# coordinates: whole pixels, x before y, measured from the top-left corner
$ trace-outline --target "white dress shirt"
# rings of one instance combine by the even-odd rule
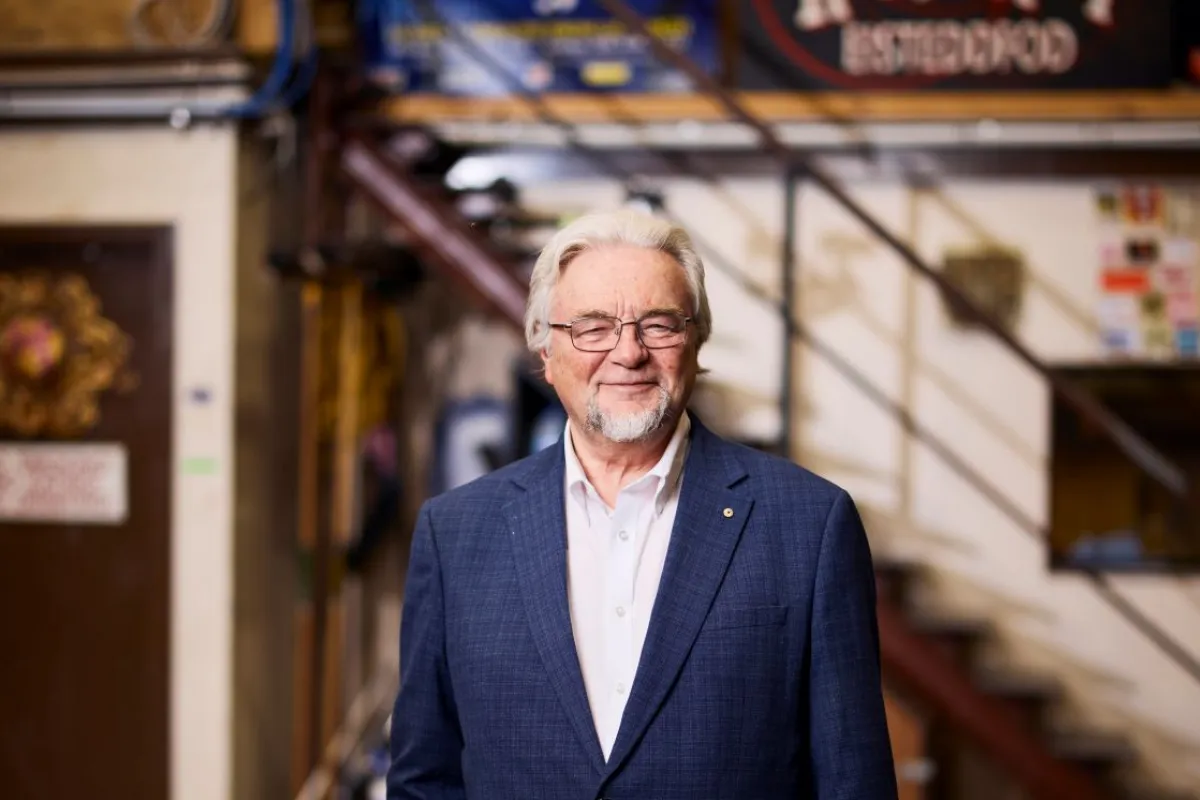
[[[611,752],[634,679],[658,589],[676,513],[691,420],[685,412],[659,462],[647,473],[620,491],[614,508],[609,508],[588,480],[575,453],[568,421],[565,438],[565,494],[568,558],[568,597],[575,644],[594,723],[606,760]]]

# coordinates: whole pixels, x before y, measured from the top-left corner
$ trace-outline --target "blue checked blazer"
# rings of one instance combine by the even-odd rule
[[[639,666],[611,757],[605,762],[591,716],[572,635],[567,590],[563,444],[553,447],[425,503],[414,533],[401,632],[401,681],[392,719],[388,800],[597,800],[895,800],[897,790],[881,691],[873,572],[868,545],[857,510],[846,492],[791,463],[720,439],[694,418],[676,521]]]

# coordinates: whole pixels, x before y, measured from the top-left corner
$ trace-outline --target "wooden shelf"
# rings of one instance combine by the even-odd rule
[[[844,120],[883,122],[958,122],[992,119],[999,121],[1139,121],[1200,120],[1200,91],[1173,90],[1169,91],[877,94],[811,93],[742,93],[739,97],[753,113],[770,122],[808,122]],[[689,120],[714,122],[729,121],[729,117],[716,101],[701,95],[629,95],[544,95],[543,100],[554,114],[576,123],[645,123]],[[405,123],[536,121],[538,116],[521,97],[468,98],[433,95],[410,95],[384,100],[383,108],[389,119]]]

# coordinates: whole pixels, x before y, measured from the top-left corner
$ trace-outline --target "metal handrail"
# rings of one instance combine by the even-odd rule
[[[318,762],[309,773],[294,800],[324,800],[329,794],[337,778],[366,736],[368,728],[394,698],[397,677],[389,671],[380,670],[373,680],[363,687],[355,697],[336,731],[326,744]]]
[[[1051,384],[1055,391],[1086,416],[1111,435],[1120,448],[1139,466],[1138,454],[1147,453],[1163,465],[1157,474],[1146,469],[1178,497],[1186,497],[1186,483],[1182,472],[1084,389],[1054,373],[991,318],[977,304],[858,206],[831,178],[823,175],[776,139],[769,129],[729,96],[729,100],[774,142],[773,152],[784,157],[788,166],[814,178],[878,236],[896,248],[909,264],[931,280],[966,312],[1010,347]],[[1048,531],[1018,508],[1015,503],[929,429],[917,422],[906,408],[900,406],[788,312],[786,306],[722,257],[697,234],[691,234],[697,245],[709,254],[708,262],[739,283],[745,291],[774,306],[792,335],[804,341],[876,404],[897,419],[906,432],[925,443],[941,459],[1025,533],[1045,541]],[[584,144],[576,125],[556,115],[538,92],[531,90],[501,62],[432,10],[425,11],[465,48],[471,58],[507,83],[514,94],[519,95],[543,122],[562,130],[568,146],[623,184],[626,190],[639,188],[635,177],[608,155]],[[1163,629],[1121,595],[1108,577],[1091,570],[1082,570],[1099,596],[1199,684],[1200,661]],[[688,64],[699,82],[727,95],[703,70],[649,32],[640,16],[619,0],[598,0],[602,6],[650,41],[660,56],[682,68]],[[682,170],[711,183],[716,179],[687,169],[685,164]],[[662,212],[674,221],[681,222],[664,205]],[[679,168],[679,159],[658,154]],[[1102,420],[1113,420],[1108,427]]]

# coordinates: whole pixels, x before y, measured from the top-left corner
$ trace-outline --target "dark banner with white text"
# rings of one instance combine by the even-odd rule
[[[1172,0],[742,0],[738,3],[741,47],[736,66],[737,86],[747,90],[804,90],[883,91],[1162,88],[1172,83]]]

